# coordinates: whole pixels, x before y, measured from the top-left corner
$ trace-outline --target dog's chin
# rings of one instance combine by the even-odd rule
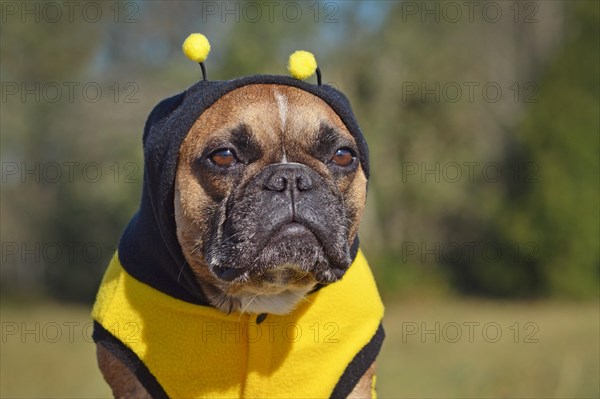
[[[210,294],[209,299],[212,305],[225,312],[259,313],[288,314],[294,309],[317,284],[313,274],[302,270],[295,264],[285,264],[276,268],[272,268],[261,273],[251,273],[247,271],[233,282],[218,281],[218,289]]]
[[[210,300],[211,304],[221,311],[228,314],[235,312],[254,314],[262,314],[260,313],[283,315],[291,313],[298,305],[303,300],[308,301],[305,297],[312,289],[297,290],[299,289],[290,290],[292,289],[283,291],[279,294],[269,295],[260,295],[248,293],[233,295],[222,293],[210,296]]]
[[[210,302],[225,313],[235,312],[286,314],[292,311],[317,284],[328,284],[337,281],[343,276],[348,265],[333,267],[320,241],[308,228],[296,223],[291,223],[280,228],[273,234],[257,255],[238,254],[237,260],[218,262],[232,267],[214,265],[209,269],[217,279],[218,290],[209,295]]]

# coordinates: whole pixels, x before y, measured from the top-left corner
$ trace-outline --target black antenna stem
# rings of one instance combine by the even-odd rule
[[[205,62],[200,62],[199,64],[201,68],[202,71],[203,81],[207,81],[207,76],[206,69],[204,63]]]

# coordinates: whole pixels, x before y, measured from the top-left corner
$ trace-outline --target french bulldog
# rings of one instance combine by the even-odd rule
[[[174,184],[173,206],[177,240],[196,282],[212,307],[226,314],[286,315],[291,313],[311,294],[343,280],[356,255],[357,233],[366,202],[367,178],[356,138],[329,104],[318,96],[296,87],[282,84],[248,84],[226,93],[200,115],[188,131],[179,149]],[[97,355],[100,368],[115,397],[152,397],[130,366],[99,342]],[[347,397],[371,398],[375,365],[372,361]],[[344,312],[344,303],[339,303],[339,311]],[[307,380],[297,384],[310,384]]]

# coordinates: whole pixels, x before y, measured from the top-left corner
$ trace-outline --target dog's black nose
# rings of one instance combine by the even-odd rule
[[[271,173],[266,178],[264,182],[264,188],[270,191],[282,192],[286,190],[293,191],[307,191],[313,189],[313,182],[310,176],[310,168],[304,165],[298,164],[279,164],[272,167]]]

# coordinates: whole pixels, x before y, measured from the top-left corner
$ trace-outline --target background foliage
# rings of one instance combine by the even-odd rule
[[[498,297],[595,297],[600,271],[598,242],[599,64],[598,3],[590,1],[525,3],[495,2],[504,14],[493,23],[477,9],[470,21],[465,9],[457,24],[443,3],[428,3],[438,14],[422,14],[425,2],[294,3],[304,15],[295,21],[275,7],[271,22],[262,4],[262,21],[243,3],[207,3],[182,3],[150,2],[99,3],[103,17],[92,24],[76,12],[71,22],[65,13],[56,23],[38,3],[41,20],[4,8],[1,48],[2,88],[2,293],[16,295],[33,292],[60,299],[90,302],[120,233],[137,206],[142,176],[140,137],[145,118],[156,101],[186,88],[199,78],[199,71],[180,55],[180,44],[189,31],[204,31],[214,47],[207,63],[210,79],[225,79],[257,73],[285,74],[286,56],[298,47],[315,51],[326,81],[348,93],[371,147],[373,167],[368,210],[362,229],[362,243],[385,289],[404,296],[417,292],[470,294]],[[96,85],[103,91],[97,100],[93,95]],[[68,162],[77,163],[69,175]],[[56,165],[62,176],[54,180]],[[76,85],[71,97],[68,85]]]

